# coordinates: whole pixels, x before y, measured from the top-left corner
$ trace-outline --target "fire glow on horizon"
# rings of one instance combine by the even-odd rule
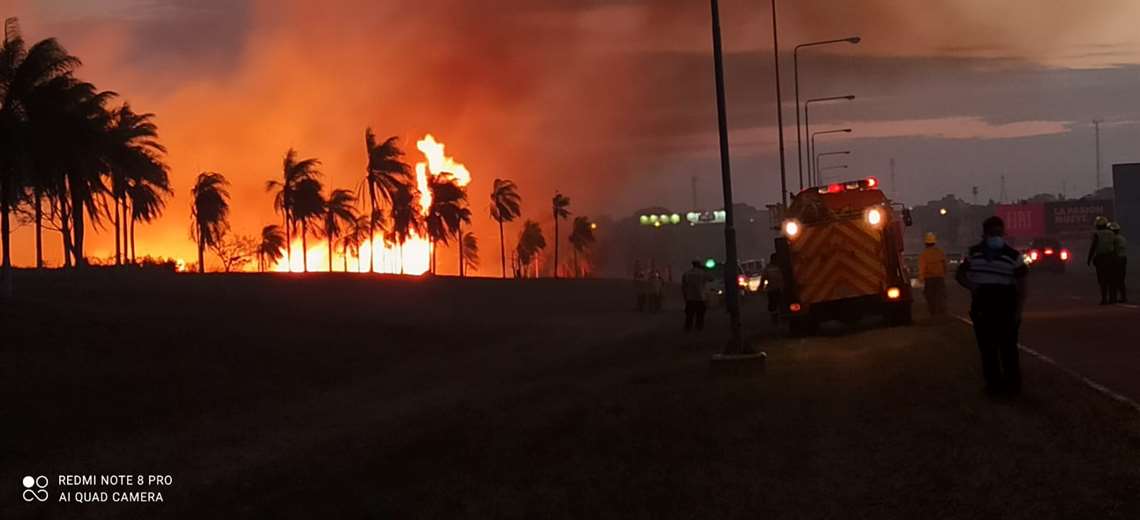
[[[347,259],[348,272],[369,272],[368,262],[370,258],[374,269],[378,273],[421,275],[429,270],[433,246],[427,237],[415,233],[402,245],[397,245],[391,240],[386,240],[385,234],[378,231],[372,244],[366,242],[361,245],[359,257],[344,256],[339,248],[334,246],[332,261],[332,271],[341,271]],[[418,191],[421,216],[426,214],[433,200],[428,185],[428,176],[447,174],[453,176],[457,184],[465,187],[470,183],[471,175],[466,167],[445,154],[445,145],[434,138],[430,133],[416,143],[416,148],[424,155],[426,162],[415,163],[414,173]],[[329,253],[327,240],[311,241],[306,254],[309,272],[329,272]],[[299,237],[292,241],[290,254],[278,261],[272,270],[276,272],[303,272],[302,241]]]

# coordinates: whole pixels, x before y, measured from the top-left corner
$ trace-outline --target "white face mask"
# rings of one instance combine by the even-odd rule
[[[999,236],[992,236],[986,238],[985,242],[988,247],[992,249],[1002,249],[1005,244],[1003,237]]]

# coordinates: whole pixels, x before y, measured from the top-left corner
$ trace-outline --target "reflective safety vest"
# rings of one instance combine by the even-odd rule
[[[967,259],[959,266],[960,276],[965,278],[973,287],[992,286],[1014,286],[1019,278],[1023,277],[1028,273],[1028,268],[1021,258],[1021,254],[1007,245],[998,251],[989,250],[985,244],[979,244],[970,248]]]
[[[946,265],[946,258],[944,253],[939,247],[931,247],[924,250],[919,257],[919,279],[936,278],[941,278],[945,277]]]

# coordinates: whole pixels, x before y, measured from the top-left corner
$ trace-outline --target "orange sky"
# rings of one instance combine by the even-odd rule
[[[280,222],[264,189],[288,147],[322,160],[327,188],[356,188],[364,172],[363,130],[371,125],[379,136],[400,135],[411,163],[421,160],[413,142],[430,131],[473,173],[470,195],[486,274],[497,273],[497,231],[487,216],[487,194],[494,177],[512,178],[522,187],[525,217],[541,221],[550,236],[549,200],[557,188],[571,197],[576,214],[624,216],[638,207],[686,203],[689,175],[701,175],[702,200],[714,201],[718,188],[708,48],[707,3],[667,0],[611,2],[599,1],[342,0],[331,2],[289,0],[0,0],[0,14],[20,16],[27,40],[55,36],[85,63],[78,75],[102,88],[119,92],[138,110],[156,113],[176,192],[160,222],[137,228],[140,254],[194,258],[189,233],[189,187],[199,171],[220,171],[232,181],[232,231],[253,236],[263,225]],[[781,19],[784,44],[860,33],[865,43],[807,60],[805,95],[856,93],[860,102],[819,111],[819,124],[854,125],[858,165],[874,175],[894,155],[905,170],[908,145],[953,142],[943,148],[912,148],[916,163],[939,165],[976,155],[988,165],[996,161],[975,148],[954,148],[978,139],[1043,139],[1034,151],[1009,158],[1039,157],[1053,184],[1079,167],[1072,147],[1087,147],[1079,122],[1105,116],[1123,138],[1139,117],[1130,85],[1116,85],[1116,76],[1087,80],[1072,71],[1137,63],[1140,39],[1130,22],[1140,15],[1140,3],[1120,0],[1042,7],[1036,0],[988,1],[808,0],[784,3]],[[759,206],[774,199],[774,107],[771,93],[768,12],[753,1],[724,0],[730,108],[739,199]],[[18,266],[34,262],[29,225],[15,231],[13,254]],[[87,255],[105,257],[113,254],[113,233],[89,229]],[[958,187],[937,171],[912,173],[932,180],[923,197]],[[59,234],[44,234],[48,262],[61,262]],[[447,250],[439,259],[442,273],[454,272],[454,256]],[[1106,163],[1115,159],[1112,134],[1106,136]],[[1012,177],[1011,184],[1041,185],[1037,179]],[[1103,89],[1086,96],[1080,90],[1090,86]],[[508,248],[518,229],[508,229]]]

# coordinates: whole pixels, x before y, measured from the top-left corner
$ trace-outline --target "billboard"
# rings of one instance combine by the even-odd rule
[[[1129,164],[1113,164],[1113,184],[1114,188],[1117,219],[1123,229],[1122,232],[1127,236],[1139,236],[1135,233],[1140,230],[1140,163],[1133,163]]]
[[[1032,238],[1044,235],[1046,230],[1045,205],[1041,204],[1018,204],[1014,205],[997,205],[995,214],[1004,221],[1007,236],[1014,238]]]
[[[1091,233],[1094,227],[1094,222],[1097,217],[1102,216],[1114,221],[1114,205],[1112,200],[1089,200],[1074,200],[1045,203],[1046,217],[1046,230],[1049,235],[1063,235],[1086,234]]]

